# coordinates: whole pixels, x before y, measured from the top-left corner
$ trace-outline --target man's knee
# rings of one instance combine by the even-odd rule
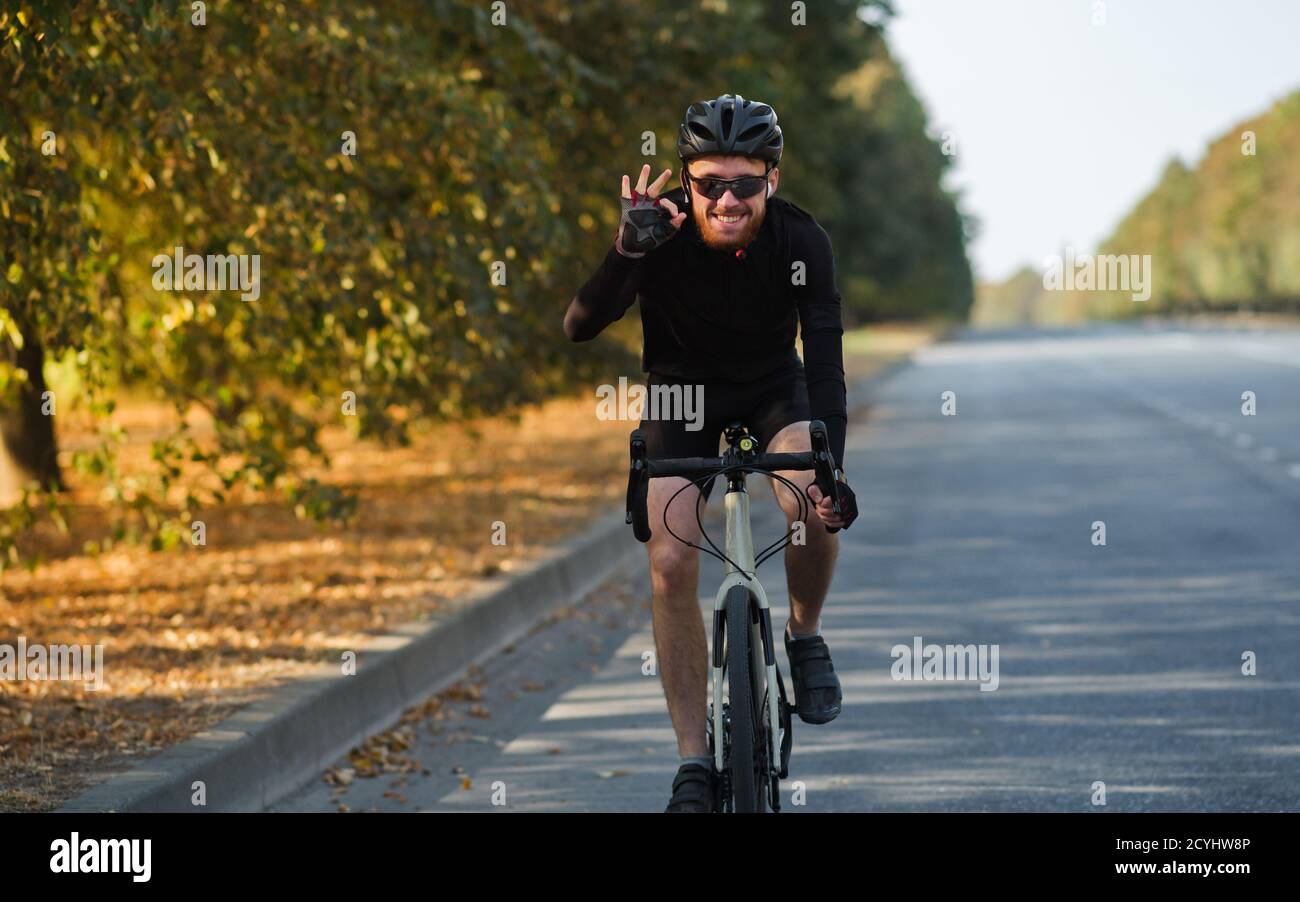
[[[815,526],[820,528],[821,522],[807,493],[808,489],[815,481],[815,474],[811,471],[781,471],[780,474],[794,486],[772,479],[772,484],[778,503],[786,515],[788,524],[800,521],[807,523],[810,538]],[[767,450],[776,453],[802,453],[812,451],[809,430],[809,421],[801,421],[784,426],[771,440]]]
[[[820,522],[815,513],[813,504],[807,496],[807,487],[812,483],[811,479],[804,480],[802,471],[788,471],[781,473],[793,483],[793,487],[776,480],[771,481],[779,504],[785,514],[789,525],[801,520],[810,525]]]
[[[695,598],[698,569],[698,550],[685,544],[676,537],[699,544],[699,527],[695,518],[695,506],[699,498],[699,490],[680,477],[652,478],[649,486],[648,509],[652,530],[652,537],[647,545],[651,573],[657,595],[667,595],[675,598],[684,595]]]
[[[775,453],[795,453],[811,451],[811,443],[809,429],[810,422],[806,420],[789,424],[778,431],[767,445],[766,450]]]
[[[682,544],[669,536],[660,541],[655,541],[661,537],[656,536],[648,548],[650,568],[654,584],[670,596],[677,596],[688,593],[694,594],[698,577],[698,550]]]

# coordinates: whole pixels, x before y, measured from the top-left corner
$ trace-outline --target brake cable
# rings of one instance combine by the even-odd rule
[[[799,521],[807,521],[810,497],[789,479],[774,472],[752,467],[742,463],[722,468],[712,473],[697,478],[683,485],[673,494],[665,505],[662,518],[664,527],[671,536],[684,545],[702,551],[727,564],[753,581],[756,576],[746,571],[729,558],[713,541],[705,528],[702,520],[703,484],[722,476],[737,472],[748,474],[756,473],[770,478],[787,486],[800,501]],[[668,522],[667,512],[679,495],[692,485],[701,490],[696,499],[695,512],[697,524],[701,535],[710,547],[706,548],[689,541],[674,532]],[[794,531],[792,527],[782,536],[761,550],[755,560],[755,568],[791,543]]]

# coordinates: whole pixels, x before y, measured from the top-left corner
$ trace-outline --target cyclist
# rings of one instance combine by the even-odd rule
[[[784,137],[771,106],[728,93],[688,107],[679,128],[680,188],[660,194],[673,172],[666,170],[647,186],[651,166],[643,166],[634,188],[622,177],[622,217],[613,244],[602,263],[569,304],[563,323],[572,342],[590,341],[639,299],[644,338],[643,363],[648,385],[703,386],[703,428],[672,419],[642,420],[650,457],[717,456],[719,435],[726,422],[743,421],[758,439],[760,452],[810,451],[809,419],[824,420],[836,461],[842,466],[847,420],[840,305],[829,237],[809,213],[776,196]],[[664,691],[681,757],[667,812],[712,812],[716,775],[708,755],[706,730],[707,642],[698,599],[699,553],[657,527],[647,545],[652,584],[654,635]],[[824,528],[806,528],[804,545],[789,545],[785,558],[791,613],[784,632],[798,714],[805,723],[826,724],[840,713],[842,690],[819,626],[838,548],[836,533],[858,515],[853,493],[839,470],[842,514],[836,516],[807,471],[781,473],[806,491]],[[698,544],[701,539],[694,511],[700,489],[690,485],[666,513],[673,533]],[[649,523],[662,524],[668,501],[688,480],[673,477],[651,479],[648,494]],[[774,491],[790,525],[800,516],[800,501],[774,481]],[[802,335],[803,364],[794,348],[797,327]]]

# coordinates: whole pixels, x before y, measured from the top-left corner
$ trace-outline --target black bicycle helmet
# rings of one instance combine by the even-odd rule
[[[779,163],[783,147],[782,131],[777,123],[777,115],[770,105],[748,100],[739,95],[725,94],[714,100],[696,102],[687,109],[679,129],[678,152],[683,162],[708,154],[739,154],[763,160],[769,164],[769,169]]]

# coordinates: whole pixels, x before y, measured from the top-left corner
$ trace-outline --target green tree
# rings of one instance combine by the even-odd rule
[[[846,290],[846,306],[870,316],[884,310],[964,312],[970,292],[960,215],[940,184],[944,162],[925,134],[924,114],[895,70],[888,101],[864,110],[836,86],[887,52],[882,36],[861,14],[885,3],[831,0],[813,5],[803,26],[783,6],[750,0],[573,3],[555,0],[499,7],[465,0],[208,3],[203,23],[187,4],[110,0],[94,5],[31,0],[0,11],[0,169],[0,346],[0,425],[13,483],[27,487],[0,527],[0,547],[14,557],[14,540],[61,487],[54,419],[39,410],[46,362],[72,367],[80,390],[72,399],[104,426],[97,447],[71,456],[76,470],[102,481],[117,514],[112,539],[137,535],[172,544],[201,505],[224,502],[235,489],[280,493],[303,517],[346,519],[352,500],[302,474],[308,461],[327,461],[317,436],[322,425],[343,422],[358,437],[404,443],[414,423],[508,411],[634,363],[616,344],[574,350],[557,327],[566,300],[608,246],[615,224],[617,178],[640,165],[645,132],[656,136],[655,160],[675,167],[675,126],[687,102],[735,90],[776,104],[790,133],[790,196],[812,208],[836,240],[844,286],[869,286],[867,302]],[[199,442],[184,425],[154,443],[152,473],[120,473],[110,413],[122,389],[150,392],[183,415],[198,406],[215,424],[215,444]],[[258,257],[261,295],[155,288],[155,259],[179,247],[187,254]],[[184,461],[198,462],[213,476],[204,485],[177,482]]]

